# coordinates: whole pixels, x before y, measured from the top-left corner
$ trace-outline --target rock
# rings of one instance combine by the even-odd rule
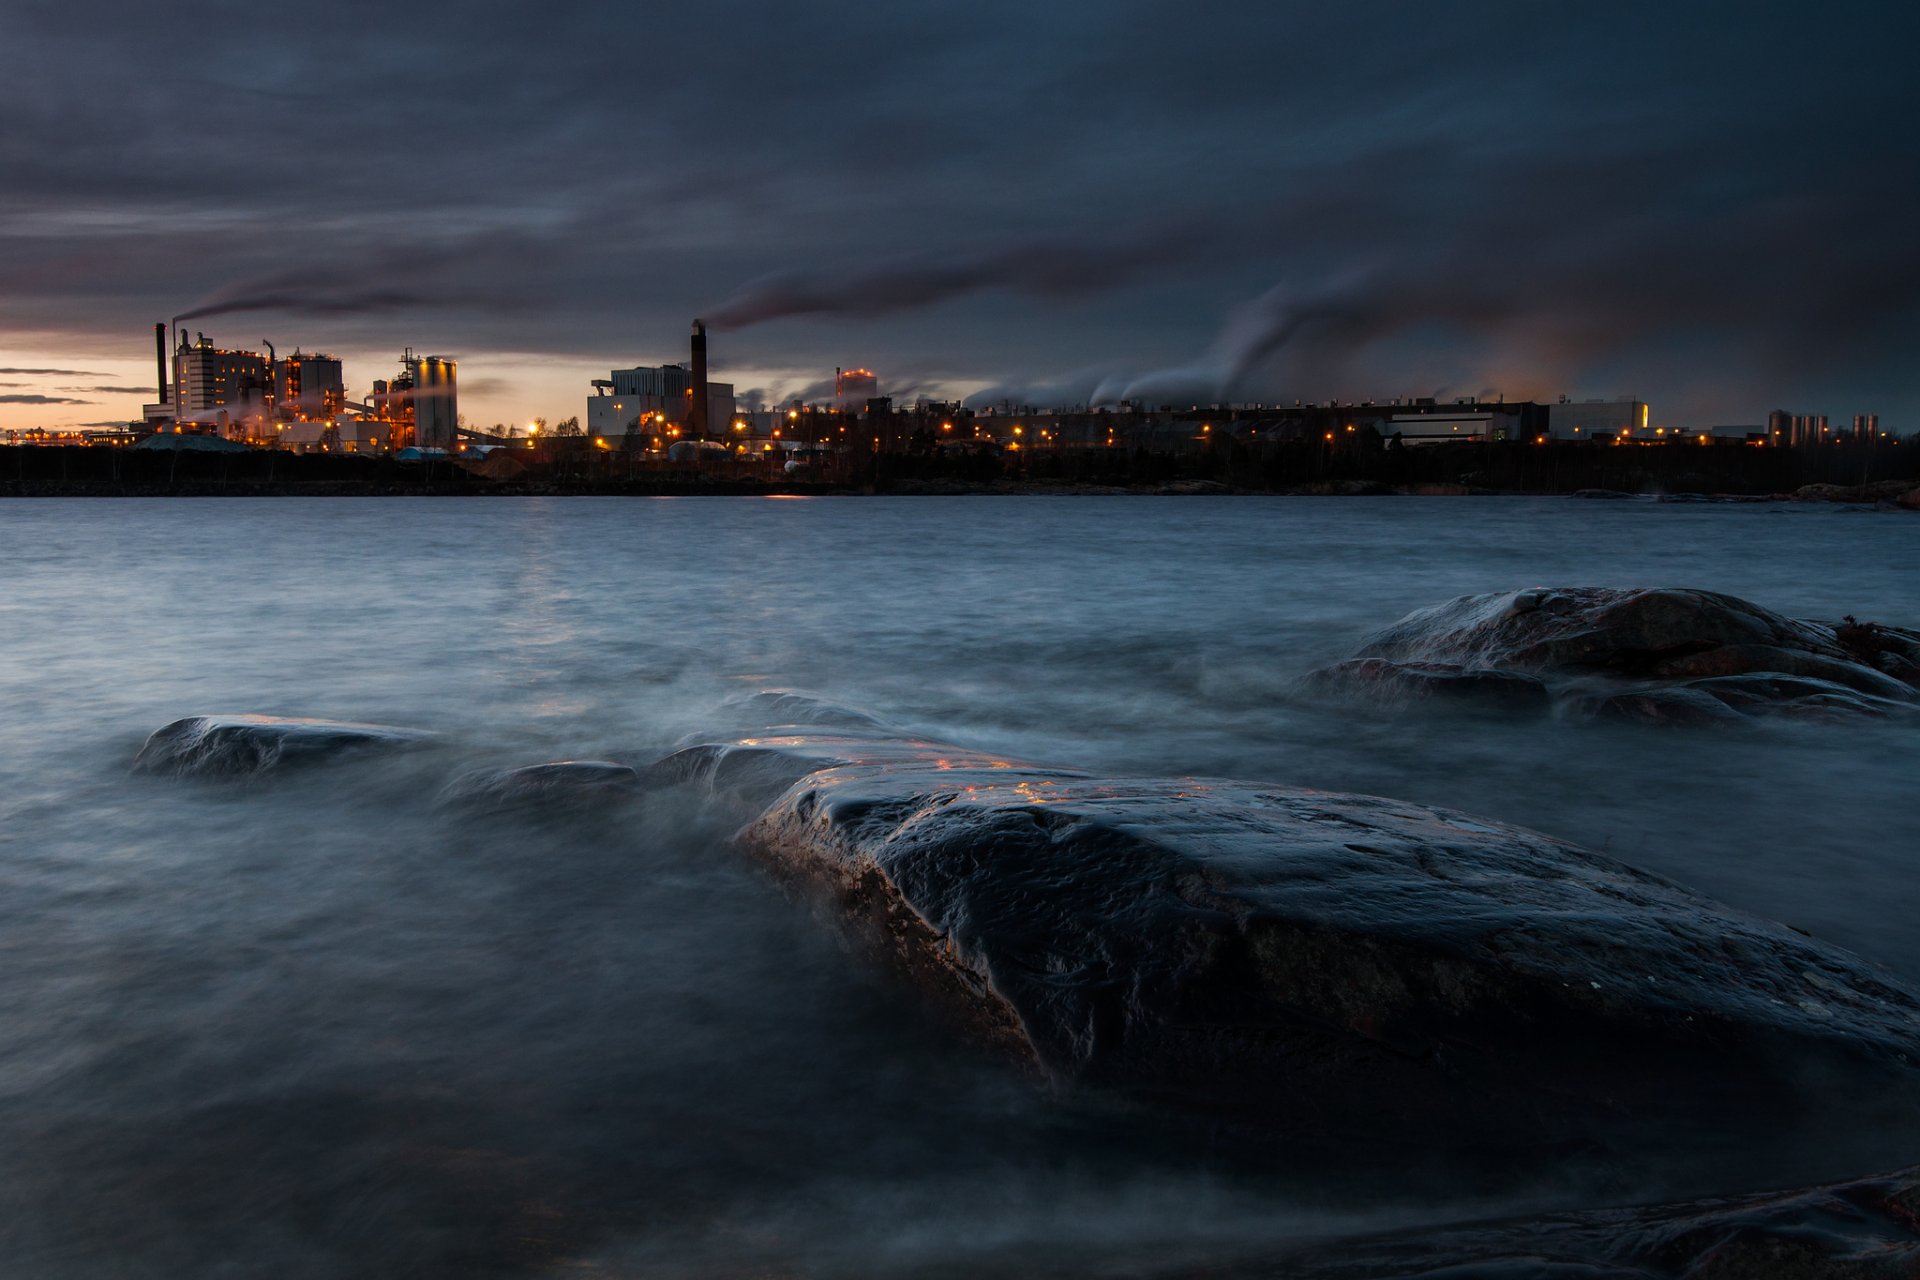
[[[1410,689],[1451,676],[1473,676],[1450,686],[1460,696],[1507,697],[1496,676],[1535,680],[1567,711],[1668,723],[1707,723],[1726,719],[1682,689],[1706,694],[1744,715],[1797,714],[1882,716],[1920,705],[1920,633],[1847,619],[1837,624],[1790,619],[1730,595],[1687,589],[1565,588],[1466,596],[1411,614],[1369,639],[1355,659],[1311,674],[1304,683],[1309,690],[1338,690],[1404,705]]]
[[[1868,665],[1911,686],[1920,687],[1920,631],[1860,621],[1849,615],[1840,622],[1815,624],[1831,631],[1835,639],[1855,661]]]
[[[1520,711],[1547,711],[1552,700],[1544,682],[1524,674],[1438,663],[1393,663],[1378,659],[1357,659],[1317,670],[1303,680],[1301,690],[1309,695],[1350,696],[1359,693],[1388,705],[1439,701]]]
[[[1899,507],[1910,510],[1920,510],[1920,486],[1916,486],[1899,495],[1893,500]]]
[[[1835,682],[1763,671],[1752,673],[1705,678],[1689,682],[1683,690],[1707,694],[1734,710],[1790,713],[1810,707],[1844,710],[1853,714],[1882,717],[1913,712],[1911,699],[1894,699],[1865,694]]]
[[[1576,695],[1569,700],[1569,707],[1582,715],[1599,719],[1616,719],[1668,726],[1738,725],[1746,719],[1724,701],[1702,690],[1682,687],[1670,689],[1643,689],[1593,695]]]
[[[1634,494],[1623,491],[1601,488],[1588,488],[1575,491],[1568,495],[1573,498],[1595,500],[1609,500],[1633,498]]]
[[[1729,645],[1750,645],[1799,650],[1840,659],[1848,657],[1829,630],[1796,622],[1728,595],[1687,589],[1568,588],[1531,590],[1462,597],[1412,614],[1372,637],[1357,656],[1402,661],[1460,662],[1498,669],[1560,674],[1602,672],[1634,675],[1654,673],[1659,663]]]
[[[290,766],[317,763],[347,755],[414,748],[435,737],[423,731],[371,724],[257,715],[194,716],[173,722],[152,733],[133,762],[133,771],[179,777],[232,777],[258,775]]]
[[[1763,673],[1805,678],[1822,685],[1839,686],[1898,702],[1914,701],[1915,689],[1876,669],[1853,660],[1765,645],[1730,644],[1653,663],[1652,673],[1662,677],[1686,680],[1695,678],[1747,676]]]
[[[640,775],[630,766],[608,761],[562,761],[515,768],[480,770],[463,775],[448,786],[439,799],[444,806],[483,809],[497,809],[546,804],[613,799],[638,792],[641,788]]]
[[[1523,1160],[1594,1142],[1619,1151],[1737,1152],[1714,1169],[1720,1179],[1783,1176],[1812,1139],[1821,1158],[1842,1165],[1910,1150],[1920,1059],[1920,996],[1846,954],[1560,840],[1453,812],[1379,798],[1203,779],[1105,778],[1013,762],[938,744],[894,739],[790,735],[705,744],[664,761],[658,775],[706,786],[748,820],[738,842],[923,988],[970,1032],[1064,1088],[1093,1087],[1304,1145]]]
[[[1851,486],[1828,483],[1818,483],[1802,486],[1791,495],[1795,500],[1869,504],[1880,503],[1898,503],[1914,486],[1910,478],[1872,482]]]

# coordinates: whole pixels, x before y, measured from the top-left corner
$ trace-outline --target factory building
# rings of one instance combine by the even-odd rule
[[[1570,441],[1613,440],[1635,433],[1645,434],[1648,426],[1648,405],[1636,400],[1613,401],[1595,400],[1571,402],[1564,399],[1548,407],[1548,433],[1553,439]]]
[[[402,359],[413,384],[413,403],[415,422],[414,445],[419,448],[451,451],[455,443],[458,424],[456,374],[456,361],[442,356],[416,356],[409,348]]]
[[[1767,433],[1773,445],[1801,448],[1811,448],[1843,440],[1849,440],[1857,444],[1870,444],[1882,438],[1876,414],[1853,415],[1850,428],[1834,429],[1826,415],[1810,414],[1796,414],[1786,410],[1775,410],[1769,417]]]
[[[330,419],[340,413],[346,402],[342,362],[335,357],[318,353],[303,353],[297,349],[288,358],[271,360],[275,417],[283,421],[314,421]]]
[[[190,343],[183,329],[173,359],[173,400],[175,418],[188,418],[225,409],[234,418],[252,412],[263,412],[269,401],[272,383],[267,359],[256,352],[218,349],[201,333]]]
[[[691,378],[688,369],[680,364],[611,370],[609,378],[593,380],[594,393],[588,397],[585,426],[589,435],[601,438],[617,438],[658,416],[675,423],[683,423],[690,394]]]
[[[1519,439],[1523,433],[1523,405],[1477,405],[1447,410],[1395,412],[1373,419],[1376,433],[1407,446],[1473,441],[1501,441]]]
[[[456,362],[445,357],[416,355],[409,347],[402,356],[402,371],[392,379],[375,382],[367,406],[373,418],[384,427],[389,447],[396,451],[407,448],[452,450],[458,429]]]
[[[835,381],[835,407],[844,412],[857,412],[864,408],[868,401],[879,397],[877,376],[870,370],[864,368],[852,369],[837,369]]]
[[[611,370],[609,378],[592,380],[593,394],[587,398],[586,429],[588,436],[613,440],[644,429],[649,421],[663,427],[662,438],[720,436],[735,419],[735,385],[710,381],[706,375],[706,335],[702,321],[693,321],[690,365],[674,364]]]

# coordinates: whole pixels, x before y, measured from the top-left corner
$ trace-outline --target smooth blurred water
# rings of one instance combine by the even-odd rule
[[[1685,585],[1729,592],[1797,616],[1920,624],[1920,521],[1910,515],[1796,505],[1697,506],[1554,499],[952,498],[11,501],[0,509],[0,1273],[10,1276],[874,1275],[1218,1260],[1270,1243],[1456,1213],[1456,1207],[1319,1200],[1139,1142],[969,1055],[733,854],[698,814],[647,808],[571,818],[456,820],[432,805],[440,786],[466,768],[574,757],[647,763],[743,688],[795,686],[866,706],[917,732],[1022,757],[1110,771],[1231,775],[1401,796],[1513,820],[1613,853],[1920,979],[1920,819],[1912,726],[1776,725],[1741,733],[1335,714],[1290,703],[1288,682],[1411,609],[1466,592],[1534,585]],[[127,775],[127,763],[150,730],[188,713],[305,714],[443,729],[443,747],[245,785],[188,785]]]

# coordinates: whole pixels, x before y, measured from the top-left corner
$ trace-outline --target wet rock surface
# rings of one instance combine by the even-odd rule
[[[615,799],[641,791],[640,775],[629,765],[606,761],[559,761],[515,768],[475,770],[452,781],[439,798],[443,806],[460,809],[489,810]]]
[[[422,731],[382,725],[265,715],[217,715],[182,718],[150,734],[131,766],[135,772],[175,777],[230,778],[260,775],[295,766],[316,764],[352,755],[409,749],[430,742],[435,735]]]
[[[1563,588],[1466,596],[1413,613],[1370,638],[1354,659],[1311,673],[1300,686],[1310,696],[1338,696],[1395,706],[1417,701],[1412,690],[1446,691],[1458,700],[1513,707],[1553,705],[1572,714],[1670,724],[1732,723],[1747,717],[1774,715],[1827,718],[1910,716],[1920,710],[1920,632],[1847,618],[1839,623],[1793,620],[1733,596],[1688,589]],[[1519,681],[1536,682],[1547,699],[1518,698]]]
[[[787,733],[693,746],[660,763],[652,780],[704,788],[747,821],[738,842],[933,997],[962,1027],[1059,1085],[1121,1096],[1302,1146],[1528,1162],[1595,1147],[1628,1155],[1684,1153],[1713,1188],[1802,1175],[1809,1155],[1830,1176],[1900,1160],[1920,1082],[1920,998],[1896,980],[1835,949],[1557,839],[1454,812],[1379,798],[1202,779],[1110,778],[1034,766],[945,745],[878,736]]]

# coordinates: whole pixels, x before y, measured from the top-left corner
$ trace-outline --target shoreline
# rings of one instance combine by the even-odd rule
[[[188,481],[167,485],[117,483],[0,481],[0,500],[45,498],[502,497],[1183,497],[1252,496],[1279,498],[1326,497],[1418,497],[1539,498],[1654,502],[1664,504],[1826,504],[1875,509],[1920,511],[1920,481],[1880,482],[1861,486],[1810,485],[1791,492],[1757,493],[1602,489],[1556,490],[1488,488],[1462,485],[1313,484],[1282,488],[1238,485],[1218,481],[1196,480],[1140,485],[1109,485],[1023,481],[976,483],[905,480],[882,486],[784,483],[692,479],[683,481],[474,483],[457,480],[405,482],[297,481],[288,482]]]
[[[1785,450],[1641,450],[1582,445],[1548,449],[1519,446],[1493,450],[1474,445],[1331,455],[1308,449],[1255,451],[1233,447],[1182,453],[1137,451],[946,455],[912,454],[836,455],[811,472],[788,473],[748,463],[685,466],[577,450],[513,459],[411,461],[367,456],[21,446],[0,447],[0,497],[323,496],[1012,496],[1227,495],[1392,497],[1567,496],[1725,502],[1818,501],[1920,508],[1920,442],[1874,453],[1808,454]]]

